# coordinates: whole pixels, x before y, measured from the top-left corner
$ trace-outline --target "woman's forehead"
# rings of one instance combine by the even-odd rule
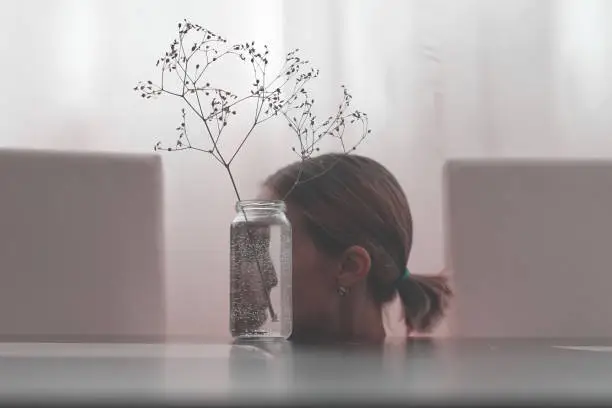
[[[291,203],[286,203],[287,209],[286,214],[292,224],[293,228],[300,227],[303,221],[302,212]],[[276,192],[267,186],[261,187],[256,199],[261,200],[277,200],[281,199]]]
[[[270,188],[266,186],[262,186],[259,191],[255,199],[260,200],[276,200],[278,199],[278,195]]]

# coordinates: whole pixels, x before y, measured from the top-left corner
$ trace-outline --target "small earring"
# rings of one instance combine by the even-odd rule
[[[344,287],[340,286],[337,289],[338,294],[342,297],[346,295],[348,293],[348,289]]]

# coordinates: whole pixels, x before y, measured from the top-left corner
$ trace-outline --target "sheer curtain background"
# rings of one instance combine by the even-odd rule
[[[442,163],[448,157],[612,157],[612,25],[612,3],[605,0],[312,0],[308,2],[273,0],[245,1],[41,0],[4,0],[0,5],[0,80],[0,147],[23,147],[123,151],[151,151],[156,140],[172,141],[179,118],[179,105],[168,100],[144,101],[131,90],[137,81],[154,76],[156,59],[174,37],[177,22],[186,17],[235,41],[253,40],[268,44],[275,55],[298,46],[322,73],[313,91],[324,112],[337,104],[341,95],[339,84],[346,84],[352,92],[355,107],[368,113],[373,133],[359,151],[380,160],[395,173],[409,196],[415,222],[415,242],[409,266],[416,273],[436,273],[444,267],[441,189]],[[234,196],[225,175],[211,158],[197,153],[164,153],[166,170],[169,330],[174,336],[227,336],[228,280],[228,225],[233,215]],[[234,168],[244,196],[252,196],[263,178],[277,167],[293,160],[284,126],[271,124],[255,135]]]

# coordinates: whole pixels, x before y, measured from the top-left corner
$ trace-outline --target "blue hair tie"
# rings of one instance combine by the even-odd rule
[[[406,267],[403,272],[398,279],[397,278],[396,284],[398,284],[403,281],[409,278],[410,274],[410,272],[408,268]]]

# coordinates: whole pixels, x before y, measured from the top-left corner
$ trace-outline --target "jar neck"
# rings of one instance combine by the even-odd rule
[[[286,205],[284,201],[278,200],[243,200],[238,202],[237,202],[235,207],[237,212],[249,214],[267,214],[284,213],[286,210]]]

